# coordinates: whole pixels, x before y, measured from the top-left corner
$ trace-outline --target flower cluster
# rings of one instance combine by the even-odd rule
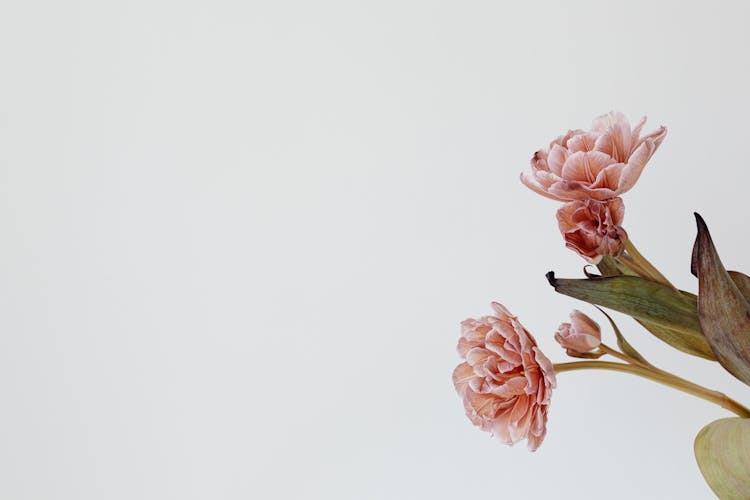
[[[697,235],[692,249],[690,271],[698,280],[698,295],[677,289],[635,246],[623,229],[624,207],[621,195],[631,189],[667,134],[664,127],[641,137],[645,118],[633,128],[622,113],[612,112],[596,119],[589,131],[573,130],[553,141],[548,150],[537,151],[531,160],[532,172],[521,176],[523,183],[537,193],[562,203],[557,212],[558,225],[568,247],[599,268],[597,275],[584,268],[584,279],[558,278],[552,270],[545,275],[556,292],[595,305],[608,320],[617,342],[614,348],[603,342],[600,325],[580,311],[572,310],[569,321],[560,324],[553,338],[575,361],[552,364],[538,347],[534,338],[506,308],[494,302],[492,315],[462,321],[458,350],[462,361],[453,372],[453,382],[471,422],[509,446],[525,439],[530,450],[535,451],[545,439],[551,396],[558,374],[577,370],[606,370],[638,376],[703,399],[735,414],[737,418],[723,418],[706,425],[696,436],[693,449],[700,471],[719,499],[750,499],[750,408],[718,391],[712,390],[661,369],[644,357],[625,337],[604,307],[633,317],[649,332],[678,351],[717,363],[742,383],[750,386],[750,276],[724,267],[704,219],[696,213]]]
[[[623,228],[624,205],[620,195],[632,188],[646,164],[664,139],[666,132],[664,126],[641,138],[645,118],[633,129],[622,113],[612,112],[595,119],[590,131],[573,130],[553,141],[548,150],[536,151],[531,161],[532,173],[521,175],[522,182],[533,190],[547,197],[564,203],[557,212],[558,225],[568,247],[592,263],[598,263],[604,255],[619,256],[623,251],[628,236]],[[493,302],[494,315],[464,320],[458,350],[463,361],[453,372],[453,383],[463,401],[467,416],[474,424],[498,437],[501,442],[512,445],[526,438],[530,450],[536,450],[544,439],[551,393],[555,385],[555,368],[539,349],[533,337],[504,306]],[[561,324],[554,338],[573,357],[598,358],[601,339],[599,325],[576,309],[571,315],[571,322]]]
[[[535,152],[531,160],[532,173],[521,173],[521,180],[527,187],[544,196],[565,203],[557,213],[558,222],[567,246],[592,263],[596,263],[605,255],[619,255],[623,250],[627,235],[621,225],[624,214],[624,206],[620,196],[634,186],[646,164],[658,148],[666,135],[666,128],[662,126],[653,132],[641,137],[641,131],[645,122],[644,117],[633,129],[623,113],[611,112],[595,119],[589,131],[573,130],[553,141],[548,149]]]

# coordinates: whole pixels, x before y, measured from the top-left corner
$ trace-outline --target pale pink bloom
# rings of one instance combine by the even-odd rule
[[[557,342],[571,354],[579,354],[588,352],[598,347],[601,342],[601,331],[599,325],[589,317],[583,313],[577,310],[573,310],[570,315],[571,323],[562,323],[554,337]]]
[[[552,390],[555,386],[555,376],[552,364],[538,348],[532,335],[500,304],[492,303],[495,315],[462,321],[462,332],[458,344],[458,352],[465,361],[454,370],[453,379],[456,390],[462,398],[467,415],[472,422],[483,430],[493,433],[504,444],[512,445],[525,438],[530,451],[536,450],[543,440],[546,433],[547,414]]]
[[[633,129],[623,113],[613,111],[595,119],[589,131],[573,130],[553,141],[548,150],[538,150],[531,159],[532,174],[522,173],[521,180],[527,186],[542,195],[560,201],[584,200],[589,198],[604,201],[621,195],[632,188],[638,179],[647,162],[655,152],[666,135],[666,128],[662,126],[652,133],[641,137],[641,130],[646,120],[645,116]]]
[[[624,205],[621,198],[615,198],[607,202],[600,202],[595,200],[575,201],[564,204],[557,212],[558,225],[568,248],[573,250],[590,262],[597,264],[604,255],[616,256],[621,254],[627,239],[627,233],[621,226],[624,216]]]

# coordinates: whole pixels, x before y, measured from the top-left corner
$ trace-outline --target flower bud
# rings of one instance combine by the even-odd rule
[[[572,355],[584,353],[588,352],[598,347],[601,342],[601,333],[599,325],[589,317],[583,313],[577,310],[573,310],[570,315],[571,323],[562,323],[559,327],[554,339]]]

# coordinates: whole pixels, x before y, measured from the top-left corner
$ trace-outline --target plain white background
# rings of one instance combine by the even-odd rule
[[[696,209],[707,219],[727,267],[748,271],[747,197],[750,70],[747,2],[371,1],[5,1],[0,6],[0,497],[11,499],[455,499],[459,498],[712,499],[692,456],[693,438],[702,426],[729,413],[700,400],[623,374],[567,373],[560,375],[550,414],[548,438],[537,453],[501,445],[467,421],[450,380],[461,319],[489,312],[489,301],[499,300],[519,316],[551,359],[566,360],[551,334],[574,306],[595,316],[593,308],[554,293],[543,278],[546,271],[579,277],[583,262],[563,247],[554,219],[555,203],[532,194],[517,181],[532,153],[569,128],[587,127],[593,117],[613,109],[669,127],[669,135],[633,191],[626,195],[626,227],[639,248],[678,285],[693,292],[698,285],[688,272]],[[683,355],[650,337],[631,320],[618,316],[622,330],[656,364],[750,403],[750,390],[710,363]]]

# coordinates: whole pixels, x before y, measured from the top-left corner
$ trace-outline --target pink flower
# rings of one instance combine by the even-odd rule
[[[496,315],[462,321],[462,333],[458,343],[458,352],[465,361],[454,370],[453,379],[456,390],[462,399],[468,418],[483,430],[493,433],[504,444],[512,445],[525,438],[531,451],[536,450],[545,437],[548,408],[552,390],[555,386],[555,377],[552,364],[538,348],[532,335],[499,303],[491,303]]]
[[[584,200],[589,198],[604,201],[620,196],[634,186],[646,164],[666,136],[666,128],[662,126],[650,134],[640,137],[641,130],[646,121],[645,117],[632,129],[626,117],[621,112],[611,112],[595,119],[589,131],[573,130],[551,142],[549,150],[538,150],[531,159],[532,174],[521,173],[521,180],[529,188],[547,197],[560,201]]]
[[[593,200],[575,201],[564,204],[557,212],[558,225],[568,248],[573,250],[590,262],[597,264],[604,255],[618,256],[622,253],[628,235],[621,226],[624,216],[624,205],[621,198],[615,198],[607,202],[601,202]]]
[[[601,333],[599,325],[589,317],[583,313],[577,310],[573,310],[570,315],[571,323],[561,323],[555,336],[556,341],[571,354],[579,354],[588,352],[598,347],[601,342]]]

